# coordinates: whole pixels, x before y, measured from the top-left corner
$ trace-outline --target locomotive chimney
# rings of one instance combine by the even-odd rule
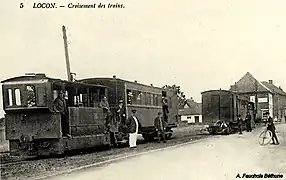
[[[137,83],[137,80],[136,80],[133,82]]]
[[[153,88],[153,84],[149,84],[152,86]]]
[[[116,75],[113,75],[113,78],[116,78]]]

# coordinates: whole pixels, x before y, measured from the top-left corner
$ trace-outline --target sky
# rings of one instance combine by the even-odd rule
[[[222,0],[218,1],[208,0],[146,0],[142,1],[136,0],[90,0],[74,1],[63,0],[55,1],[60,5],[66,5],[70,2],[83,4],[100,3],[125,3],[125,9],[70,9],[66,8],[48,9],[32,9],[34,0],[13,0],[0,4],[0,40],[1,53],[0,80],[16,76],[23,75],[27,72],[43,72],[50,77],[66,79],[66,71],[63,40],[61,28],[64,24],[67,28],[71,71],[77,73],[77,79],[89,77],[111,77],[115,75],[119,78],[158,86],[178,84],[188,97],[193,97],[196,101],[201,102],[201,92],[212,89],[227,89],[242,77],[248,71],[260,81],[272,79],[276,85],[286,88],[286,73],[284,73],[286,66],[286,2],[282,0],[262,0],[258,1],[240,0]],[[21,2],[25,4],[23,9],[19,8]],[[0,116],[3,115],[2,102]]]

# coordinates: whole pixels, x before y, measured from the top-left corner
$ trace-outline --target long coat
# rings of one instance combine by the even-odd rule
[[[162,118],[158,116],[157,116],[154,121],[154,125],[156,129],[160,130],[164,130],[165,126],[166,128],[166,122],[162,119],[164,118]],[[160,120],[161,119],[162,124],[161,126]]]
[[[132,116],[128,118],[126,123],[127,127],[127,132],[130,133],[135,133],[136,131],[136,123],[133,117],[134,116]],[[138,117],[136,117],[138,122],[138,132],[141,127],[141,125],[139,121]]]

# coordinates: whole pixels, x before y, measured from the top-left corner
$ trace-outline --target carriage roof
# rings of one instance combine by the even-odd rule
[[[54,78],[47,77],[44,75],[27,75],[23,76],[19,76],[11,78],[2,81],[0,82],[4,84],[7,83],[13,82],[30,81],[40,81],[45,82],[45,81],[53,83],[60,85],[67,85],[77,87],[83,87],[81,86],[89,87],[93,87],[108,88],[107,86],[99,85],[97,85],[89,84],[77,81],[73,82],[70,82],[65,80]]]
[[[87,78],[79,80],[78,80],[79,82],[90,83],[94,83],[96,84],[98,80],[114,80],[123,82],[128,83],[136,84],[140,86],[143,86],[153,88],[159,89],[163,90],[163,88],[158,87],[144,84],[136,82],[132,82],[132,81],[125,80],[118,78],[113,78],[103,77],[100,77],[96,78]]]

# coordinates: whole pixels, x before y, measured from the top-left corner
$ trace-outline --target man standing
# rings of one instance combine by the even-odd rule
[[[279,145],[278,138],[277,138],[275,130],[276,130],[273,120],[269,113],[269,112],[266,113],[267,117],[267,129],[271,131],[273,136],[272,137],[272,144],[275,144],[275,141],[273,140],[276,140],[276,145]]]
[[[99,107],[102,108],[104,113],[105,113],[106,119],[105,125],[106,129],[106,131],[109,131],[110,127],[110,123],[109,121],[111,113],[109,104],[106,97],[104,96],[101,100],[100,104],[99,102]]]
[[[238,114],[238,122],[239,134],[242,134],[243,121],[240,114],[239,116]]]
[[[140,126],[140,124],[137,117],[136,116],[137,111],[136,110],[132,110],[132,115],[127,120],[127,124],[129,136],[129,144],[130,148],[136,148],[137,145],[136,144],[138,131]]]
[[[158,112],[158,116],[156,117],[154,121],[154,125],[156,129],[158,137],[158,140],[159,144],[161,140],[161,136],[163,139],[163,143],[166,143],[165,136],[165,122],[162,118],[162,113],[160,112]]]
[[[248,111],[245,119],[246,123],[247,132],[251,132],[252,131],[251,124],[251,116],[249,112]]]
[[[65,136],[70,137],[69,132],[69,124],[68,115],[68,111],[65,98],[65,92],[64,90],[60,90],[58,93],[58,97],[54,100],[54,107],[55,111],[60,112],[61,116],[61,120],[62,132],[63,136]]]
[[[169,112],[168,107],[168,103],[167,98],[163,96],[162,99],[162,103],[163,113],[164,121],[167,122],[168,122],[168,114]]]

